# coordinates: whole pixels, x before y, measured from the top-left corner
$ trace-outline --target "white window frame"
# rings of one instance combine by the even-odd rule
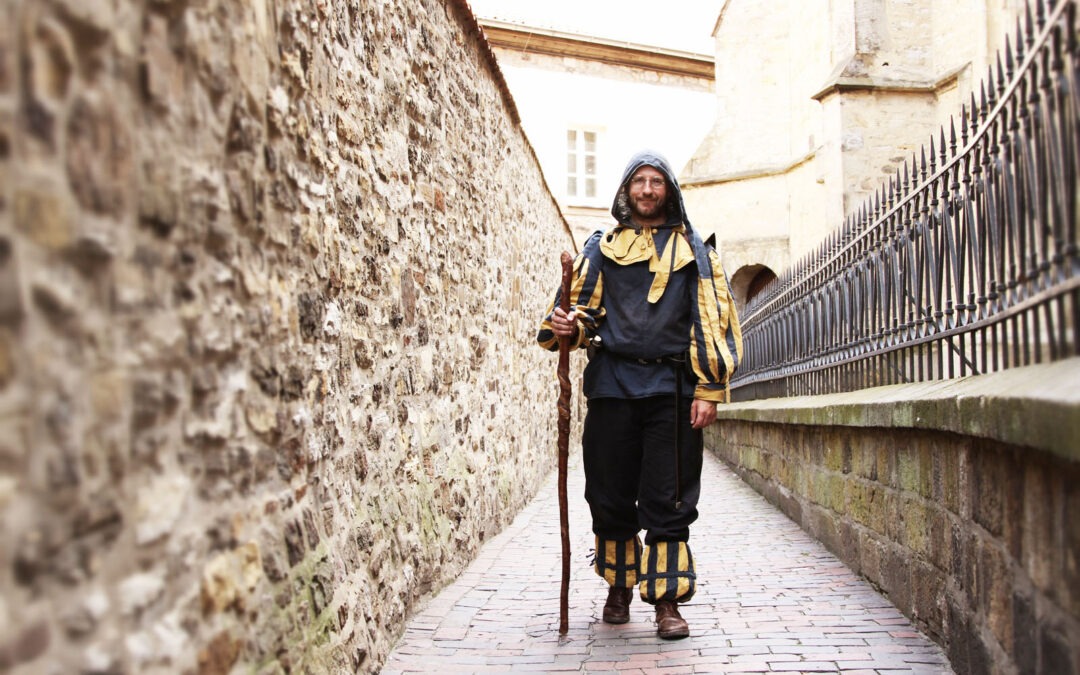
[[[599,193],[600,161],[601,154],[602,132],[598,127],[587,125],[567,125],[564,144],[564,163],[565,175],[564,192],[567,204],[591,206],[599,205],[602,200]],[[587,149],[587,135],[592,135],[592,150]],[[592,161],[591,172],[587,169],[590,157]],[[574,134],[575,144],[571,147],[571,134]]]

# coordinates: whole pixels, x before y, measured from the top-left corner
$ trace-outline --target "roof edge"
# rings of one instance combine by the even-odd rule
[[[523,24],[493,19],[479,18],[478,22],[485,33],[486,39],[491,46],[528,53],[574,58],[605,63],[611,65],[648,69],[658,72],[710,80],[715,80],[715,59],[712,55],[672,49],[530,26]]]

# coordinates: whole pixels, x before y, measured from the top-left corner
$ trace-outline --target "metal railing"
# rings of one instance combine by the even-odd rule
[[[1008,42],[976,94],[951,123],[819,247],[782,274],[748,304],[744,319],[744,358],[732,383],[733,400],[844,392],[882,385],[953,378],[1064,358],[1080,354],[1080,263],[1077,234],[1078,143],[1080,135],[1080,51],[1077,47],[1076,0],[1036,0],[1017,24],[1015,41]]]

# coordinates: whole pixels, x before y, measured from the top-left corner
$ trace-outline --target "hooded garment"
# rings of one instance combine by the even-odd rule
[[[625,168],[611,210],[612,215],[622,227],[633,229],[631,208],[629,202],[629,181],[641,167],[649,166],[663,173],[667,182],[668,190],[666,206],[668,227],[683,224],[686,238],[698,267],[699,275],[704,278],[710,277],[712,273],[707,247],[692,226],[686,214],[685,205],[677,179],[668,162],[661,154],[646,149],[632,157]]]
[[[585,371],[584,392],[587,397],[639,398],[675,393],[680,376],[688,388],[695,387],[695,398],[717,401],[726,400],[727,382],[737,365],[741,351],[741,332],[726,279],[715,250],[705,245],[688,220],[679,184],[665,158],[647,150],[634,156],[625,168],[611,211],[618,224],[608,230],[594,232],[575,261],[570,301],[580,320],[576,347],[601,344]],[[658,227],[642,227],[633,222],[627,189],[632,175],[644,165],[660,170],[667,182],[666,222]],[[559,291],[541,324],[537,342],[554,351],[559,343],[551,329],[550,316],[559,299]],[[656,360],[688,357],[692,369],[681,372]]]

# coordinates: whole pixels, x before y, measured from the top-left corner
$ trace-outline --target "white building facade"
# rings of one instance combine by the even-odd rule
[[[614,223],[609,211],[625,164],[634,153],[648,147],[666,156],[676,172],[684,166],[713,124],[715,116],[714,66],[712,56],[531,27],[480,17],[480,21],[517,106],[522,125],[536,153],[551,190],[573,230],[579,247],[591,232]]]
[[[579,244],[594,230],[612,223],[609,209],[623,166],[632,153],[647,147],[665,154],[679,175],[690,219],[704,237],[716,233],[723,262],[740,306],[857,211],[971,100],[1024,11],[1025,0],[717,0],[712,7],[714,56],[514,23],[478,13],[549,185]]]

